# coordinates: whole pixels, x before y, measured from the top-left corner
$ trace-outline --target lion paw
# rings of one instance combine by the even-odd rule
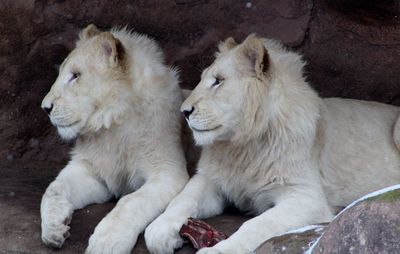
[[[88,246],[85,252],[87,254],[130,254],[137,239],[137,235],[129,231],[129,229],[124,227],[124,225],[119,222],[115,222],[109,217],[105,217],[98,225],[93,233],[90,238]]]
[[[51,225],[42,224],[42,241],[48,246],[55,248],[61,248],[66,239],[70,236],[69,229],[71,228],[65,224]]]
[[[174,253],[174,249],[180,248],[183,244],[183,239],[179,235],[179,231],[183,223],[177,221],[171,220],[162,215],[151,223],[146,229],[144,237],[145,237],[146,245],[150,253],[155,254],[170,254]]]

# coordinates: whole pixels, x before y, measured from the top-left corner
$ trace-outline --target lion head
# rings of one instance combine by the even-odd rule
[[[61,65],[59,70],[59,74],[51,89],[42,102],[42,107],[48,114],[52,124],[56,127],[62,138],[69,139],[75,138],[79,135],[97,131],[103,128],[108,128],[122,116],[129,104],[130,96],[129,79],[126,73],[124,58],[124,48],[118,39],[114,37],[111,32],[100,32],[94,25],[90,25],[80,33],[76,47],[68,56]]]
[[[233,38],[229,38],[220,44],[215,61],[201,73],[201,80],[191,94],[184,102],[181,108],[192,131],[197,144],[205,145],[220,141],[225,142],[244,143],[250,140],[266,138],[270,140],[287,136],[289,131],[301,133],[305,129],[312,129],[318,110],[318,97],[306,82],[303,76],[303,67],[305,63],[298,54],[288,51],[278,42],[250,35],[240,44],[236,43]]]
[[[260,105],[268,88],[266,84],[269,78],[269,59],[267,51],[264,46],[262,40],[251,34],[243,43],[238,45],[232,37],[219,44],[219,51],[216,56],[214,63],[203,71],[200,82],[189,97],[184,102],[181,109],[185,114],[188,124],[192,130],[197,144],[202,145],[209,144],[215,141],[227,141],[239,139],[245,133],[247,128],[254,127],[254,123],[262,112],[260,110]]]

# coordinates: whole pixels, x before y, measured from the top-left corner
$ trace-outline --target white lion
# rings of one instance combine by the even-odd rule
[[[90,239],[86,253],[130,253],[139,235],[151,221],[159,215],[184,186],[188,179],[183,152],[180,141],[180,131],[181,125],[179,107],[182,100],[175,71],[164,65],[163,54],[154,41],[143,35],[129,32],[124,29],[101,32],[93,25],[89,25],[81,33],[76,47],[61,65],[59,75],[51,89],[42,102],[42,106],[49,114],[51,121],[63,138],[68,139],[77,138],[76,144],[72,151],[71,160],[47,189],[41,202],[42,239],[48,246],[61,247],[68,236],[69,226],[73,211],[93,203],[103,203],[114,197],[122,197],[112,211],[99,223]]]
[[[203,149],[196,174],[177,197],[170,204],[164,213],[147,228],[145,233],[146,243],[152,253],[171,253],[183,243],[178,234],[179,227],[190,217],[205,218],[221,213],[226,203],[232,203],[242,210],[258,215],[243,224],[240,229],[227,239],[210,248],[201,249],[198,253],[212,253],[241,254],[250,253],[266,239],[308,224],[330,221],[337,208],[345,206],[357,198],[372,191],[400,182],[400,156],[399,149],[400,139],[399,108],[378,103],[336,98],[320,99],[303,77],[304,62],[298,54],[285,50],[279,43],[251,35],[238,46],[231,37],[221,44],[215,62],[203,72],[200,83],[181,107],[193,132],[195,140]]]

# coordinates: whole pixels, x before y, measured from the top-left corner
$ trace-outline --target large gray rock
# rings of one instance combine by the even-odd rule
[[[337,217],[327,228],[320,239],[314,247],[312,252],[313,254],[332,253],[355,254],[378,253],[383,254],[400,253],[400,185],[398,189],[384,193],[380,195],[372,197],[357,203],[346,210]]]
[[[302,229],[293,231],[280,236],[274,237],[266,241],[256,250],[256,254],[283,254],[281,253],[300,254],[304,253],[313,254],[329,254],[334,253],[353,254],[382,253],[400,253],[400,213],[398,212],[400,208],[400,185],[391,188],[387,191],[370,194],[358,201],[356,201],[340,213],[329,225],[325,224],[313,226],[309,226]]]

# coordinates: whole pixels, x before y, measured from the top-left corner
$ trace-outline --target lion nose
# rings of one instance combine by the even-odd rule
[[[46,111],[49,116],[53,108],[53,104],[50,104],[50,107],[46,106],[41,107]]]
[[[192,106],[190,110],[183,110],[183,113],[186,119],[189,119],[189,117],[192,113],[194,111],[194,107],[193,108]]]

